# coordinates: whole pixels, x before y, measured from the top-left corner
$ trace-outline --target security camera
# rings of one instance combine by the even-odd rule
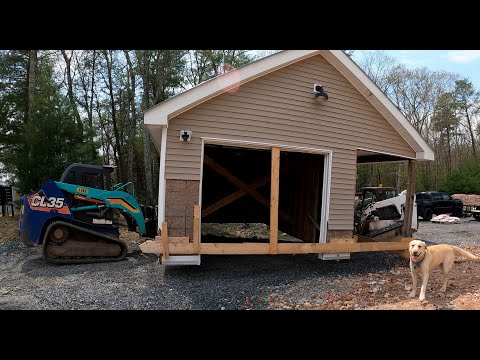
[[[192,132],[191,130],[180,130],[180,140],[186,142],[191,140]]]
[[[313,85],[314,89],[315,99],[322,98],[325,100],[328,100],[328,96],[324,91],[323,86],[320,84],[315,84]]]

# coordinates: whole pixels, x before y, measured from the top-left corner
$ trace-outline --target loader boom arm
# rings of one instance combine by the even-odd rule
[[[92,205],[79,208],[71,208],[72,212],[100,208],[104,207],[115,208],[123,211],[130,215],[136,222],[139,228],[139,232],[141,236],[146,235],[145,220],[139,204],[135,198],[127,192],[115,190],[111,191],[60,182],[54,182],[61,190],[72,194],[78,198],[91,202],[92,202]]]

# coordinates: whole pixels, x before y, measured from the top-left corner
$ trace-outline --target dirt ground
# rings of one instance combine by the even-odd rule
[[[443,283],[443,276],[439,269],[435,269],[430,275],[425,301],[418,300],[421,283],[421,275],[419,281],[416,297],[412,300],[408,295],[412,288],[412,283],[408,260],[403,261],[401,265],[397,265],[386,271],[349,276],[328,280],[328,284],[335,289],[326,293],[310,293],[310,299],[316,299],[300,303],[293,303],[283,296],[279,296],[274,292],[270,292],[268,299],[270,309],[319,309],[348,310],[354,309],[377,310],[480,310],[480,264],[456,256],[455,264],[450,274],[450,280],[445,294],[438,292]],[[458,246],[480,257],[480,222],[470,218],[465,218],[461,224],[437,224],[429,222],[420,222],[418,231],[414,236],[430,245],[445,243]],[[383,261],[381,253],[377,253],[379,261]],[[339,284],[343,290],[338,291]]]
[[[407,309],[430,310],[440,309],[445,310],[480,310],[480,264],[457,258],[451,273],[450,282],[445,296],[439,292],[442,283],[442,276],[439,270],[432,271],[425,301],[421,302],[416,298],[410,300],[411,280],[408,260],[386,252],[352,254],[350,260],[334,261],[319,261],[315,255],[241,256],[204,256],[200,267],[163,267],[156,256],[141,254],[137,247],[141,241],[135,233],[122,233],[122,239],[127,241],[130,249],[126,261],[115,263],[59,266],[46,263],[41,257],[41,249],[25,247],[18,239],[18,218],[0,218],[0,309],[136,309],[294,309],[317,310],[325,309],[346,310]],[[467,217],[461,224],[447,225],[421,222],[416,237],[430,244],[445,243],[457,245],[480,257],[480,222]]]
[[[18,229],[18,216],[12,217],[1,217],[1,214],[0,217],[0,244],[1,244],[7,241],[11,241],[17,239]]]
[[[479,264],[457,259],[451,273],[450,282],[445,295],[439,292],[443,278],[439,270],[434,270],[430,277],[425,301],[418,301],[421,279],[419,283],[416,298],[412,299],[408,297],[412,284],[408,262],[402,266],[396,266],[390,270],[378,273],[370,273],[357,276],[349,276],[328,280],[327,285],[331,285],[335,289],[324,293],[310,293],[310,299],[303,303],[292,303],[283,296],[278,296],[272,291],[268,299],[270,309],[352,310],[362,309],[367,310],[438,310],[442,309],[467,310],[480,310],[480,268]],[[480,246],[470,246],[462,248],[480,256]],[[338,285],[347,290],[338,291]],[[311,299],[315,299],[314,303]]]

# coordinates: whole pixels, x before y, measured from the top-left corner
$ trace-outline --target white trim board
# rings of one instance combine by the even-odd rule
[[[400,155],[388,152],[383,152],[385,151],[380,152],[376,150],[366,149],[368,148],[357,147],[356,149],[358,150],[372,152],[370,153],[381,155],[386,155],[398,157],[404,159],[401,161],[406,160],[414,160],[417,158],[401,155]]]
[[[201,230],[202,226],[202,214],[201,216],[202,210],[202,199],[203,179],[204,159],[204,146],[205,142],[204,138],[201,138],[202,141],[201,146],[201,159],[200,168],[199,197],[199,202],[198,200],[199,208],[199,227],[198,231],[199,237],[199,244],[201,244],[202,236]]]
[[[321,219],[325,219],[324,227],[322,223],[319,239],[319,243],[326,243],[327,240],[328,230],[329,208],[330,204],[330,195],[332,172],[332,162],[333,152],[329,152],[331,153],[325,155],[324,168],[324,180],[322,190],[322,204]]]
[[[284,151],[290,151],[297,152],[322,154],[331,153],[333,150],[328,150],[316,148],[305,147],[301,147],[288,145],[275,143],[270,143],[249,141],[220,138],[202,137],[206,144],[217,144],[222,145],[248,148],[269,149],[273,147],[280,147]]]
[[[360,69],[356,63],[341,50],[285,50],[204,82],[149,109],[144,112],[144,124],[152,133],[154,127],[166,125],[176,116],[208,100],[240,85],[292,64],[317,55],[321,55],[337,69],[385,118],[413,149],[416,153],[416,160],[434,160],[434,154],[431,148],[397,108],[369,77]]]
[[[158,229],[161,229],[161,225],[165,220],[165,190],[166,192],[165,185],[165,174],[166,158],[167,136],[168,126],[163,126],[161,136],[161,145],[159,170],[158,205],[158,224],[157,222]]]

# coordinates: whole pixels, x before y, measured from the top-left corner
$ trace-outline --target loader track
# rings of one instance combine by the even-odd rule
[[[91,263],[120,261],[126,257],[127,251],[127,245],[122,241],[116,238],[102,234],[68,222],[60,221],[53,221],[47,228],[43,240],[43,254],[45,259],[53,263],[60,264]]]
[[[390,225],[390,226],[380,229],[369,232],[364,235],[364,237],[373,238],[381,234],[397,229],[403,226],[403,222],[398,222],[400,223]]]

